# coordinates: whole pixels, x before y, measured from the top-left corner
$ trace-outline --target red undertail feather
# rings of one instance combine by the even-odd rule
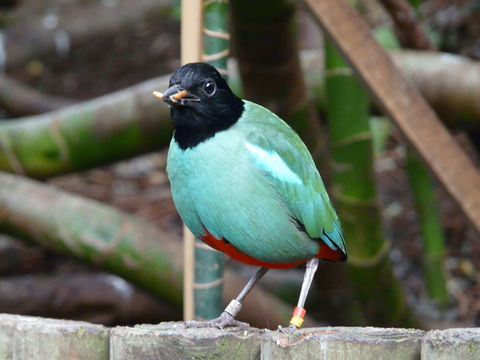
[[[301,260],[289,263],[271,263],[262,261],[254,258],[246,254],[235,247],[230,243],[224,239],[218,239],[206,230],[206,234],[201,237],[201,240],[213,248],[224,253],[234,259],[238,261],[249,265],[265,267],[275,269],[284,269],[294,267],[304,263],[309,259]],[[320,241],[320,246],[319,251],[315,257],[333,261],[342,261],[344,255],[341,250],[332,250],[324,243]]]

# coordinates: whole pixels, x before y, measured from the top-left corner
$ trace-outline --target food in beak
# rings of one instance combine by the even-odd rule
[[[154,91],[152,94],[156,97],[161,98],[159,99],[165,100],[170,99],[171,101],[176,103],[179,100],[187,96],[188,94],[189,93],[185,90],[182,90],[172,95],[167,98],[163,93],[158,91]]]

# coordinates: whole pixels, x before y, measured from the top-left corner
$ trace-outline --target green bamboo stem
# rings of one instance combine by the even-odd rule
[[[445,248],[445,239],[443,229],[440,218],[438,202],[435,192],[435,185],[431,176],[425,166],[412,151],[408,151],[406,166],[411,189],[418,217],[424,250],[423,263],[426,284],[429,296],[433,300],[442,308],[446,307],[449,299],[444,270]]]
[[[70,172],[86,169],[133,156],[137,154],[155,150],[167,144],[171,136],[172,128],[167,107],[151,95],[151,91],[168,88],[168,76],[148,81],[120,91],[49,113],[14,120],[0,122],[0,170],[24,175],[36,178],[45,178]]]
[[[347,241],[349,253],[349,266],[352,282],[368,322],[373,325],[415,327],[419,327],[406,303],[404,296],[397,281],[394,276],[392,266],[388,258],[389,243],[382,233],[380,212],[376,202],[376,194],[373,167],[373,152],[372,137],[369,121],[369,101],[367,95],[338,51],[327,41],[325,46],[326,56],[326,78],[327,110],[333,162],[333,192]]]
[[[223,310],[222,298],[223,290],[223,278],[225,258],[224,254],[213,249],[207,246],[199,239],[195,239],[195,248],[194,252],[195,262],[194,287],[194,312],[195,318],[199,320],[212,319],[218,317]],[[228,24],[228,2],[220,0],[204,0],[203,3],[203,61],[217,68],[228,81],[227,72],[228,48],[229,41]]]
[[[387,118],[383,117],[370,117],[370,127],[372,134],[372,141],[374,156],[380,156],[384,151],[386,147],[387,142],[390,136],[391,124]]]

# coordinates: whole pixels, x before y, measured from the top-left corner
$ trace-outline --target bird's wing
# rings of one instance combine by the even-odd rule
[[[294,219],[303,225],[309,236],[313,238],[321,238],[332,250],[340,249],[346,254],[346,248],[339,219],[333,207],[319,173],[307,148],[297,134],[281,119],[263,107],[250,105],[249,115],[246,121],[248,129],[245,146],[257,167],[269,180],[283,199],[291,212]]]

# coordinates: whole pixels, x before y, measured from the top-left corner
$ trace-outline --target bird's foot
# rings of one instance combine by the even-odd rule
[[[249,323],[242,322],[234,319],[232,315],[224,311],[220,316],[214,319],[207,321],[196,321],[194,320],[185,322],[185,327],[189,328],[196,327],[194,328],[212,327],[216,327],[222,329],[227,326],[250,327]]]
[[[278,327],[278,331],[282,333],[286,333],[291,331],[299,329],[295,326],[296,325],[291,324],[287,327],[284,327],[280,325]]]

